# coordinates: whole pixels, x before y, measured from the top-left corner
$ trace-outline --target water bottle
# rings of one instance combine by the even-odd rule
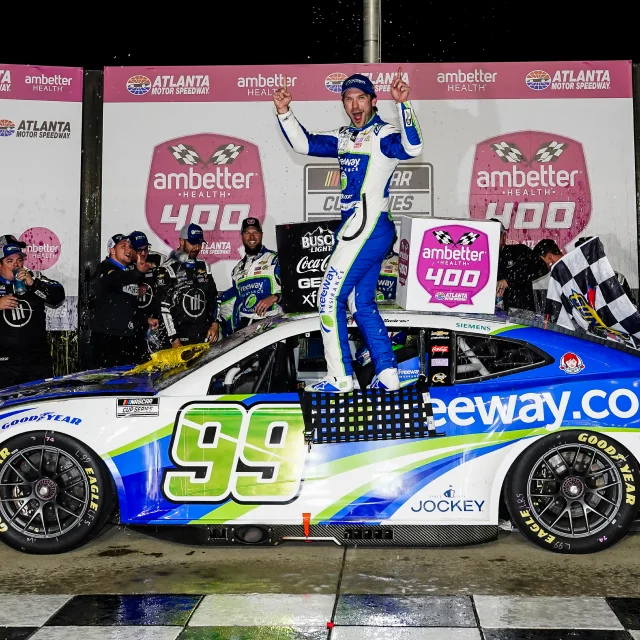
[[[26,286],[24,281],[16,279],[17,274],[21,270],[17,268],[13,270],[14,279],[13,284],[14,294],[20,296],[26,294]]]

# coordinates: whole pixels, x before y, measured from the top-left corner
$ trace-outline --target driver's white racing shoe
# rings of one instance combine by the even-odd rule
[[[397,368],[387,368],[374,376],[373,380],[368,387],[370,389],[378,389],[394,391],[400,389],[400,386]]]
[[[353,392],[354,386],[353,376],[341,376],[339,377],[327,376],[315,383],[305,386],[305,391],[308,392],[343,393]]]

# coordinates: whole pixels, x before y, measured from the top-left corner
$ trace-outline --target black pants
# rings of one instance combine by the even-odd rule
[[[92,367],[96,369],[127,365],[136,365],[148,359],[148,354],[146,356],[142,353],[139,336],[113,336],[96,332],[92,332],[91,337]]]
[[[48,353],[34,355],[33,360],[22,359],[18,362],[9,360],[0,362],[0,389],[33,381],[53,377],[53,365],[51,357]]]

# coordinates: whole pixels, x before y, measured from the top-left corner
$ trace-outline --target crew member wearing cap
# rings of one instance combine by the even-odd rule
[[[136,255],[136,264],[148,263],[148,271],[143,274],[143,278],[139,284],[138,301],[138,317],[136,322],[137,332],[138,354],[137,361],[143,361],[148,358],[151,350],[147,343],[147,335],[152,331],[157,342],[157,332],[159,328],[160,306],[156,290],[156,273],[155,269],[158,265],[148,258],[151,246],[145,233],[141,231],[133,231],[129,236],[131,246]]]
[[[232,286],[222,294],[219,317],[216,327],[217,333],[221,323],[225,334],[229,334],[249,324],[252,320],[281,313],[281,289],[280,268],[277,253],[264,247],[262,243],[263,233],[259,220],[253,216],[242,221],[241,234],[245,255],[232,270]]]
[[[502,308],[506,314],[511,309],[516,308],[536,312],[536,307],[533,289],[533,282],[543,277],[548,273],[544,263],[537,254],[524,244],[507,244],[507,230],[499,219],[494,218],[490,220],[500,224],[500,235],[497,282],[496,291],[496,301],[502,300]]]
[[[24,242],[20,242],[12,235],[0,236],[0,388],[53,377],[53,364],[47,340],[46,329],[46,306],[57,306],[63,302],[65,295],[63,286],[58,282],[49,279],[37,272],[32,272],[24,267],[25,254],[21,250],[27,246]],[[17,283],[22,283],[23,288]]]
[[[107,246],[108,255],[99,265],[92,281],[92,290],[91,349],[94,368],[112,367],[140,362],[139,336],[140,332],[140,319],[138,312],[139,285],[149,268],[147,262],[137,262],[137,255],[132,247],[130,237],[123,234],[116,234],[109,239]]]
[[[340,164],[342,189],[341,202],[342,223],[335,234],[336,242],[318,293],[320,319],[328,372],[324,379],[306,387],[306,391],[349,392],[354,388],[352,359],[348,338],[346,308],[349,298],[349,306],[370,350],[376,373],[370,387],[394,390],[399,388],[397,364],[387,332],[376,305],[376,287],[382,263],[392,244],[395,228],[389,213],[388,185],[399,160],[414,158],[422,152],[423,144],[419,126],[408,98],[410,90],[399,69],[391,88],[391,96],[395,102],[400,128],[384,122],[377,113],[375,88],[366,76],[355,74],[346,79],[342,86],[342,103],[351,124],[325,133],[309,133],[298,121],[289,107],[292,97],[287,86],[277,89],[273,98],[281,128],[288,142],[296,152],[307,155],[337,158]]]
[[[169,259],[156,270],[156,289],[161,305],[161,319],[169,342],[173,347],[215,341],[217,337],[217,327],[214,323],[217,312],[217,288],[208,263],[198,259],[203,241],[203,229],[198,225],[193,223],[182,227],[179,238],[179,248],[171,253]]]

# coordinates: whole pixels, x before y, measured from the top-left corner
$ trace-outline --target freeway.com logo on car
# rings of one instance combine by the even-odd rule
[[[147,187],[146,216],[150,227],[169,247],[177,247],[180,229],[186,224],[195,223],[203,228],[205,240],[199,257],[209,263],[241,258],[238,248],[242,221],[251,215],[263,223],[265,215],[265,191],[258,147],[252,143],[234,137],[218,134],[207,133],[180,137],[160,144],[154,148]]]
[[[526,244],[531,247],[544,238],[553,238],[562,249],[585,230],[591,215],[591,192],[583,147],[579,142],[558,134],[538,131],[521,131],[503,134],[477,143],[470,188],[470,218],[482,220],[492,218],[500,219],[508,231],[509,242]]]

